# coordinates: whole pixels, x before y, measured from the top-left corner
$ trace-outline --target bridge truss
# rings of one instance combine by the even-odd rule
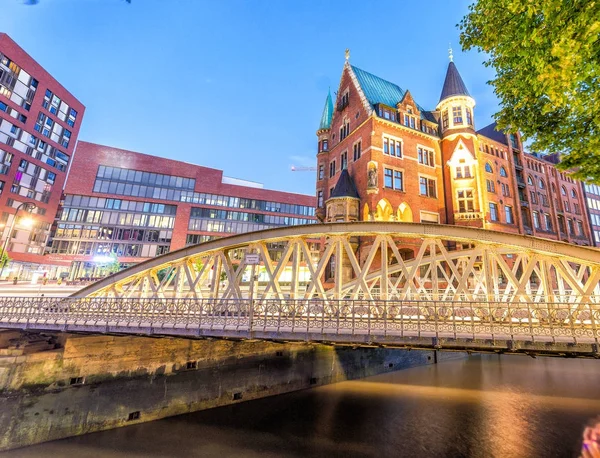
[[[534,238],[463,227],[407,223],[358,223],[299,226],[237,235],[182,249],[134,266],[81,290],[75,297],[60,299],[20,298],[0,298],[0,327],[148,334],[327,341],[354,344],[371,344],[455,348],[494,349],[583,353],[597,356],[600,320],[600,250]]]
[[[312,225],[255,232],[226,238],[190,247],[138,264],[80,291],[77,295],[123,298],[157,298],[244,299],[336,299],[429,300],[440,301],[483,300],[503,302],[531,302],[600,303],[600,250],[535,238],[464,227],[407,223],[369,223]]]

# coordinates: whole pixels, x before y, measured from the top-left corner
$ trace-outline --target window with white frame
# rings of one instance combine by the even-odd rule
[[[454,106],[453,108],[452,106],[453,120],[453,124],[455,125],[464,123],[463,122],[462,111],[462,107],[458,106]]]
[[[499,221],[498,208],[498,207],[496,203],[490,202],[489,204],[490,216],[490,220],[495,222]]]
[[[456,167],[455,172],[455,176],[457,179],[464,178],[472,178],[471,171],[471,167],[467,165],[460,165]]]
[[[384,168],[384,187],[390,189],[398,190],[399,191],[403,191],[403,171],[389,168]]]
[[[472,117],[472,113],[470,108],[468,107],[465,108],[467,124],[469,125],[473,125]]]
[[[361,141],[357,141],[359,142],[354,143],[353,148],[353,160],[356,161],[361,158]]]
[[[460,213],[470,212],[474,212],[474,196],[473,189],[458,189],[457,192],[457,199],[458,209]]]
[[[437,197],[436,180],[428,177],[420,176],[419,179],[419,187],[421,196],[433,197]]]
[[[550,214],[546,213],[544,213],[544,215],[545,229],[548,231],[553,231],[552,219],[551,218]]]
[[[505,219],[507,224],[514,224],[513,211],[511,206],[506,206],[504,207],[505,211]]]
[[[431,167],[435,167],[435,154],[433,150],[429,149],[420,146],[417,148],[418,156],[418,162],[421,164],[426,165]]]
[[[384,154],[400,158],[402,157],[402,141],[391,137],[383,136],[383,152]]]

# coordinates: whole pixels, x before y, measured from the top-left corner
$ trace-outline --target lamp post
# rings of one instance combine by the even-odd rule
[[[6,237],[2,249],[2,253],[1,255],[3,259],[7,249],[8,243],[11,237],[17,218],[19,210],[23,208],[32,210],[38,206],[32,202],[22,202],[16,209],[10,228]],[[0,269],[0,277],[1,279],[6,262],[2,262]],[[0,257],[0,263],[2,260]]]

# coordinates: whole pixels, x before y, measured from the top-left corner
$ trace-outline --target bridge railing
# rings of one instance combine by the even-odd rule
[[[600,303],[529,302],[473,301],[448,302],[423,300],[353,300],[289,299],[285,300],[167,299],[65,298],[12,298],[0,298],[0,327],[43,329],[82,330],[106,330],[131,333],[157,332],[186,334],[201,330],[207,335],[218,331],[218,335],[228,332],[232,335],[251,336],[254,332],[293,335],[333,335],[379,337],[437,337],[479,339],[573,341],[597,343],[599,337]]]

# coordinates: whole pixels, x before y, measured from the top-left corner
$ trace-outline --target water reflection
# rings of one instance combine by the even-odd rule
[[[175,456],[211,457],[378,457],[391,456],[430,457],[548,457],[579,456],[582,433],[589,422],[600,414],[600,362],[593,360],[538,358],[484,355],[384,375],[236,405],[51,443],[12,452],[6,456],[150,457]]]

